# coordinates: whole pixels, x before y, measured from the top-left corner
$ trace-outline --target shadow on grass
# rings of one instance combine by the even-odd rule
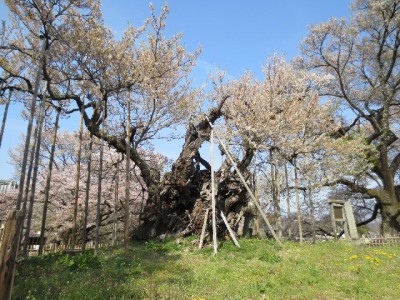
[[[68,256],[59,254],[40,257],[34,257],[29,260],[21,262],[17,267],[13,299],[141,299],[146,298],[153,299],[158,298],[162,294],[164,299],[175,299],[179,294],[180,289],[191,283],[192,270],[178,262],[182,256],[178,253],[181,247],[172,241],[158,242],[151,241],[146,243],[132,243],[127,254],[122,247],[112,247],[102,250],[96,258],[92,251],[87,251],[83,254],[76,256]]]

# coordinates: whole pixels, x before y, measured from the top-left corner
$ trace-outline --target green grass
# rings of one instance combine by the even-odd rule
[[[126,255],[122,248],[114,248],[102,249],[100,255],[96,258],[91,251],[75,257],[60,255],[51,255],[43,257],[35,257],[18,265],[13,297],[17,299],[253,299],[399,299],[400,266],[400,247],[380,248],[364,248],[355,244],[326,242],[315,245],[286,243],[282,250],[275,244],[266,240],[248,239],[240,240],[241,248],[237,248],[228,241],[221,243],[218,255],[213,257],[211,247],[199,251],[192,243],[193,238],[183,240],[178,244],[173,241],[132,244],[130,252]]]

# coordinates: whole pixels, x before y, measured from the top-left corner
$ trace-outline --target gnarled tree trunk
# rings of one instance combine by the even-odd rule
[[[160,172],[147,163],[136,148],[132,147],[130,151],[130,158],[140,170],[142,178],[147,188],[148,197],[140,218],[140,224],[132,231],[132,237],[138,239],[149,239],[169,234],[184,236],[194,233],[200,234],[204,217],[205,210],[211,207],[210,165],[199,155],[199,150],[203,143],[210,139],[210,123],[214,123],[222,114],[221,109],[226,98],[202,120],[196,124],[189,124],[185,137],[185,141],[180,155],[173,165],[172,170],[161,178]],[[236,173],[232,169],[230,163],[226,160],[215,174],[215,178],[217,186],[216,190],[217,216],[223,211],[233,229],[240,234],[248,234],[251,230],[255,213],[255,208],[249,204],[249,200],[246,190]],[[88,130],[95,136],[104,140],[111,146],[121,153],[125,153],[127,145],[124,137],[112,136],[100,129],[101,119],[101,112],[100,108],[95,108],[91,118],[85,112],[84,119]],[[237,164],[239,169],[248,180],[250,176],[249,166],[253,157],[253,149],[249,146],[245,151],[241,162]],[[217,219],[217,224],[219,236],[225,233],[222,219]],[[81,100],[75,99],[80,108],[83,104]],[[203,165],[206,169],[201,169],[199,165]]]
[[[202,144],[209,139],[211,129],[208,122],[205,120],[196,125],[190,124],[185,137],[185,141],[180,155],[173,165],[171,171],[164,176],[158,187],[159,195],[150,195],[141,217],[142,223],[134,232],[134,238],[141,239],[148,239],[167,234],[185,236],[195,233],[200,234],[206,209],[211,207],[211,176],[209,163],[200,157],[199,150]],[[251,228],[255,214],[255,209],[250,205],[247,193],[236,173],[231,170],[231,165],[225,160],[221,167],[215,174],[216,190],[216,203],[217,217],[222,210],[227,217],[228,221],[237,234],[244,235],[251,234]],[[243,158],[238,166],[248,179],[250,176],[249,167],[254,151],[249,147],[245,153]],[[217,219],[218,235],[224,234],[226,229],[221,218]],[[211,121],[216,119],[219,113],[216,109],[210,116]],[[205,169],[201,169],[199,165],[203,165]],[[211,228],[211,221],[209,221],[209,228]]]

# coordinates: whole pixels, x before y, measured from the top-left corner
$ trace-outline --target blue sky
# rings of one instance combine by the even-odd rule
[[[168,4],[170,13],[167,23],[167,35],[172,35],[180,32],[184,34],[182,42],[190,52],[201,46],[202,52],[198,64],[192,75],[196,84],[200,84],[206,80],[209,73],[217,68],[225,69],[230,76],[239,77],[245,70],[250,70],[261,77],[261,66],[266,62],[267,58],[275,53],[285,56],[289,59],[299,54],[298,45],[308,32],[308,25],[322,23],[332,17],[348,17],[350,13],[350,0],[249,0],[245,1],[211,0],[194,1],[170,0]],[[143,24],[144,20],[149,16],[149,1],[141,0],[103,0],[102,8],[104,15],[105,22],[118,37],[129,23],[137,27]],[[8,151],[19,142],[20,133],[25,132],[26,125],[20,117],[20,108],[16,106],[11,106],[2,147],[0,151],[0,179],[7,179],[13,176],[13,168],[8,163]],[[156,149],[162,147],[164,153],[172,158],[176,157],[179,153],[180,148],[179,141],[166,146],[164,141],[156,144]],[[77,128],[78,118],[75,116],[67,120],[62,121],[61,127],[71,129]],[[3,1],[0,1],[0,19],[7,19],[7,9]],[[153,3],[158,13],[165,2],[156,0]],[[2,118],[4,107],[0,107],[0,118]]]
[[[297,44],[307,35],[307,28],[309,24],[317,24],[328,20],[331,16],[340,17],[349,16],[350,1],[344,0],[256,0],[238,1],[219,0],[181,1],[169,1],[170,14],[167,23],[167,30],[170,35],[181,31],[184,35],[183,41],[188,50],[193,50],[200,46],[203,50],[200,60],[200,67],[208,68],[212,66],[217,66],[226,69],[228,73],[236,77],[241,75],[244,70],[251,70],[255,72],[260,72],[260,66],[266,62],[266,58],[276,52],[290,58],[298,54]],[[106,23],[117,33],[121,33],[128,23],[128,19],[134,26],[139,26],[148,15],[149,7],[149,1],[127,1],[103,0],[103,10]],[[157,11],[166,1],[153,1]]]

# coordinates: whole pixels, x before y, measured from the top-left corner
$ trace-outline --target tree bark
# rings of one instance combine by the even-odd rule
[[[389,171],[387,163],[388,157],[384,158],[386,151],[381,151],[377,162],[373,169],[374,171],[379,177],[383,183],[382,187],[370,188],[356,184],[355,182],[344,178],[340,179],[332,183],[334,184],[338,183],[346,186],[355,193],[360,193],[365,194],[372,198],[376,198],[376,204],[379,206],[382,220],[381,225],[381,232],[390,234],[400,232],[400,186],[395,184],[393,174],[396,172],[397,168],[393,168],[393,170]],[[392,172],[392,175],[388,176],[386,172]],[[392,164],[396,163],[395,159]]]
[[[165,174],[162,181],[153,190],[149,190],[149,196],[141,216],[141,224],[135,229],[133,237],[137,239],[148,239],[163,235],[174,235],[185,236],[195,233],[200,235],[206,209],[211,207],[211,173],[209,169],[210,164],[204,162],[199,153],[200,148],[204,142],[210,139],[211,129],[209,122],[214,123],[221,115],[220,109],[216,108],[205,118],[197,124],[189,124],[185,137],[185,141],[178,159],[173,163],[172,171]],[[239,224],[242,218],[246,219],[245,226],[250,227],[255,214],[254,207],[249,204],[249,198],[247,192],[232,165],[229,161],[225,160],[220,169],[215,172],[215,180],[218,184],[215,192],[217,216],[221,210],[227,217],[228,222],[233,225],[233,231],[238,232]],[[246,181],[250,179],[250,172],[249,167],[255,151],[249,147],[244,150],[243,159],[236,165],[245,174]],[[226,233],[221,218],[217,218],[217,235],[221,236]],[[201,169],[201,164],[206,169]],[[154,191],[156,194],[151,195]]]
[[[395,233],[396,234],[400,232],[400,204],[398,203],[391,203],[389,204],[382,202],[380,204],[380,210],[382,219],[381,228],[381,232],[385,234],[391,234]]]
[[[146,203],[140,216],[139,225],[132,231],[134,239],[149,239],[165,235],[175,235],[184,236],[195,233],[200,234],[206,208],[210,208],[210,175],[209,164],[199,155],[199,150],[203,143],[210,138],[210,127],[209,122],[214,123],[222,114],[222,106],[227,97],[222,99],[218,107],[212,109],[206,117],[196,124],[189,124],[181,152],[177,160],[173,163],[171,172],[166,173],[161,180],[160,171],[152,167],[146,162],[137,149],[130,147],[130,158],[140,170],[142,178],[146,186],[147,196]],[[247,227],[252,227],[251,221],[255,214],[253,205],[249,205],[248,194],[236,172],[233,170],[230,162],[226,162],[215,174],[218,189],[216,193],[216,208],[218,212],[222,210],[227,217],[229,223],[234,225],[234,230],[237,231],[240,218],[245,217]],[[90,118],[85,112],[84,119],[87,128],[93,135],[105,141],[120,153],[126,153],[126,137],[111,136],[99,128],[100,115],[95,107],[95,112]],[[246,146],[241,161],[237,164],[247,180],[250,176],[249,167],[255,151],[250,146]],[[218,235],[224,235],[223,226],[218,226]],[[79,108],[83,104],[79,99],[75,99]],[[222,220],[217,218],[217,225],[221,224]],[[205,169],[200,168],[201,163]]]
[[[144,180],[148,189],[148,198],[140,218],[142,222],[135,230],[133,234],[134,238],[139,239],[148,239],[153,238],[162,234],[179,234],[185,236],[195,232],[200,234],[205,209],[211,207],[210,198],[211,185],[210,180],[211,174],[209,169],[201,170],[200,165],[203,159],[200,159],[199,150],[202,145],[205,141],[209,140],[211,129],[209,122],[213,122],[219,118],[222,114],[219,107],[211,111],[209,115],[197,124],[189,124],[182,150],[177,160],[173,163],[171,172],[166,173],[161,182],[157,177],[148,181],[144,175]],[[216,174],[219,184],[218,188],[220,189],[228,184],[228,182],[222,182],[220,178],[220,174]],[[229,206],[233,205],[244,198],[236,198]],[[223,203],[220,203],[217,199],[217,210],[223,207]],[[143,175],[142,168],[138,165],[141,170]],[[231,184],[235,186],[237,182]],[[216,195],[218,199],[219,191]]]
[[[381,146],[379,150],[379,154],[380,152],[378,163],[376,167],[380,170],[379,173],[383,183],[383,190],[380,194],[380,197],[377,198],[381,205],[381,214],[382,218],[381,229],[382,233],[386,233],[391,234],[400,232],[400,190],[396,187],[395,180],[395,176],[397,169],[393,165],[393,169],[389,163],[389,152],[387,147],[388,141],[386,144]],[[392,165],[394,164],[392,161]]]

